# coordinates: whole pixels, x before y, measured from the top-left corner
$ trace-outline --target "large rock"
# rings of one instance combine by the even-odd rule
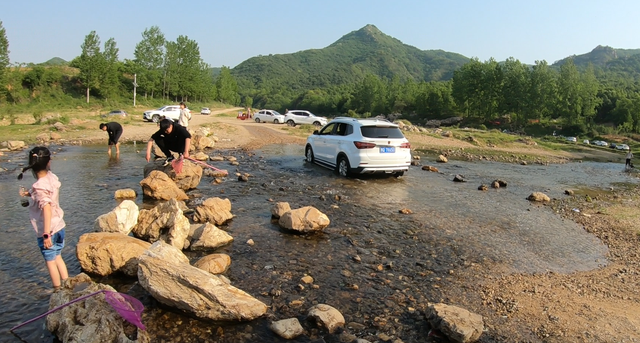
[[[191,157],[196,160],[201,161],[207,161],[209,160],[209,156],[205,153],[200,151],[201,152],[198,152],[194,153]]]
[[[76,255],[81,267],[84,271],[102,276],[110,275],[115,272],[121,272],[130,276],[136,276],[138,267],[138,258],[150,247],[150,243],[128,236],[118,233],[100,232],[102,233],[90,233],[84,234],[80,237],[76,247]]]
[[[459,307],[440,303],[438,304],[430,304],[425,313],[426,318],[432,328],[436,329],[446,336],[450,341],[461,343],[474,342],[478,340],[482,333],[484,328],[483,318],[479,315],[468,311]]]
[[[183,200],[187,200],[188,197],[184,191],[178,187],[172,179],[168,175],[163,172],[155,170],[152,170],[147,177],[144,178],[140,183],[145,197],[158,200],[168,200],[172,199]]]
[[[541,192],[533,192],[527,199],[531,201],[540,202],[549,202],[550,200],[549,196]]]
[[[197,134],[192,136],[191,143],[191,147],[193,150],[200,151],[210,148],[212,148],[215,146],[215,142],[210,138],[200,134]]]
[[[339,328],[345,326],[345,320],[342,314],[338,310],[331,306],[324,304],[319,304],[314,306],[310,309],[308,313],[308,317],[315,319],[316,323],[325,328],[330,332],[328,333],[333,333]]]
[[[130,339],[125,333],[125,322],[122,318],[105,300],[105,294],[96,294],[74,304],[53,312],[46,317],[46,329],[56,335],[61,342],[74,343],[92,343],[113,342],[142,343],[151,342],[147,332],[137,328],[133,335],[134,339]],[[116,292],[111,286],[94,283],[88,275],[82,273],[74,277],[69,277],[61,289],[51,295],[49,303],[50,309],[66,304],[78,298],[103,290]],[[127,332],[131,335],[131,332],[127,328]]]
[[[329,225],[330,221],[328,217],[317,209],[311,206],[307,206],[301,208],[292,210],[287,212],[281,216],[278,223],[283,228],[303,232],[320,231]]]
[[[291,210],[290,206],[288,202],[278,202],[271,208],[272,217],[279,218],[285,214],[287,212]]]
[[[12,151],[16,151],[25,149],[27,146],[24,141],[7,141],[7,148]]]
[[[102,215],[97,218],[94,224],[94,230],[100,232],[115,232],[127,235],[131,232],[132,228],[137,224],[139,213],[139,208],[132,200],[124,200],[115,208],[110,212]]]
[[[437,162],[442,163],[447,163],[448,161],[448,159],[443,155],[439,155],[437,159]]]
[[[201,259],[194,263],[194,267],[198,268],[213,274],[220,274],[225,272],[231,264],[231,259],[229,255],[225,254],[213,254],[202,257]]]
[[[185,191],[196,188],[199,184],[202,178],[203,170],[200,166],[188,160],[184,160],[181,173],[177,175],[171,164],[163,166],[165,160],[159,160],[149,163],[147,163],[144,168],[144,174],[145,178],[149,176],[153,170],[160,171],[168,175],[170,179],[174,181],[179,188]]]
[[[292,339],[297,337],[304,333],[304,330],[297,318],[290,318],[288,319],[284,319],[279,321],[271,322],[269,326],[272,331],[281,337],[287,339]]]
[[[267,310],[266,305],[245,292],[224,282],[222,278],[185,263],[173,263],[160,258],[154,254],[154,250],[159,246],[165,245],[164,249],[176,249],[161,243],[150,248],[140,259],[138,274],[139,283],[157,300],[165,305],[189,312],[200,318],[215,320],[252,320],[265,314]]]
[[[233,241],[233,237],[226,232],[221,230],[211,223],[206,223],[204,224],[195,224],[191,226],[191,228],[196,227],[190,235],[191,237],[189,244],[189,248],[192,250],[211,250],[228,244]]]
[[[168,263],[177,264],[189,264],[189,258],[180,250],[161,241],[157,241],[150,246],[145,253],[149,256],[160,259]]]
[[[134,199],[138,196],[135,190],[129,188],[127,189],[120,189],[115,191],[114,195],[115,199]]]
[[[153,243],[159,240],[161,240],[179,249],[183,249],[190,230],[190,224],[188,219],[184,215],[179,202],[173,199],[158,205],[152,209],[146,210],[141,210],[138,219],[138,224],[134,227],[132,231],[136,237]]]
[[[209,222],[217,225],[221,225],[233,218],[231,212],[231,203],[229,199],[223,199],[215,197],[206,199],[202,204],[196,208],[193,218],[194,221],[200,223]]]

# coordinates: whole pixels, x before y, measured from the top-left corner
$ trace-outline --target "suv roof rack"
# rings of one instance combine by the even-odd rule
[[[383,121],[385,122],[392,123],[392,122],[385,118],[379,118],[375,117],[371,118],[364,118],[346,117],[336,117],[332,119],[340,119],[356,121],[361,120]]]

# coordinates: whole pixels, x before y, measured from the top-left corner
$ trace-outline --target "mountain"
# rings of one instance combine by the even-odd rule
[[[449,80],[453,75],[453,71],[470,60],[465,56],[440,50],[421,50],[409,45],[404,44],[400,41],[383,33],[373,25],[367,25],[361,29],[347,34],[326,48],[305,50],[295,53],[253,57],[241,63],[231,70],[239,84],[248,85],[258,88],[280,88],[285,87],[295,90],[304,90],[353,83],[363,79],[368,74],[389,78],[397,77],[403,81],[410,79],[417,81]]]
[[[40,65],[47,66],[53,66],[66,65],[69,63],[63,59],[58,57],[54,57],[47,61],[42,63],[40,63]]]
[[[579,67],[585,67],[590,63],[596,67],[606,67],[611,62],[621,59],[625,59],[640,54],[640,49],[617,49],[607,46],[598,45],[598,46],[588,53],[580,55],[573,55],[553,63],[553,65],[558,67],[565,63],[568,59],[573,59],[575,65]]]

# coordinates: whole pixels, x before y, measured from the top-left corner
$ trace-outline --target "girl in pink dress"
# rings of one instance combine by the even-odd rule
[[[50,171],[51,153],[46,147],[36,147],[29,151],[28,161],[29,165],[23,169],[17,179],[21,180],[24,172],[31,169],[33,175],[37,180],[28,191],[20,188],[20,195],[30,197],[29,214],[31,223],[36,233],[37,241],[46,263],[54,288],[59,290],[62,282],[68,278],[68,273],[66,265],[61,256],[61,251],[64,246],[65,230],[65,223],[63,219],[64,212],[59,205],[59,191],[61,184],[57,176]]]

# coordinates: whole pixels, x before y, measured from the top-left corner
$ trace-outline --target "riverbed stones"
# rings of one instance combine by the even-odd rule
[[[62,138],[61,134],[60,134],[56,132],[51,132],[50,135],[51,140],[56,141],[62,139]]]
[[[177,175],[171,164],[164,166],[164,160],[159,160],[149,163],[147,163],[144,168],[144,174],[145,178],[149,176],[152,171],[161,171],[170,177],[181,190],[186,191],[196,188],[199,184],[202,178],[203,170],[200,166],[188,160],[184,160],[181,173]]]
[[[299,336],[304,333],[304,330],[297,318],[290,318],[277,321],[271,322],[269,328],[275,333],[281,337],[287,339],[293,339]]]
[[[120,189],[115,191],[114,196],[115,199],[134,199],[138,196],[135,190],[129,188],[127,189]]]
[[[233,241],[233,237],[226,232],[218,228],[214,225],[210,223],[203,224],[195,224],[191,225],[191,237],[189,245],[189,250],[211,250],[228,244]]]
[[[204,201],[200,206],[196,207],[193,217],[194,222],[201,223],[209,222],[217,225],[221,225],[232,219],[234,217],[231,213],[231,203],[229,199],[223,199],[216,197],[205,199]]]
[[[132,277],[137,274],[138,262],[138,257],[148,249],[152,244],[120,233],[100,232],[98,233],[90,233],[84,234],[80,237],[76,247],[76,256],[83,270],[90,273],[102,276],[106,276],[116,272],[121,272]]]
[[[453,182],[467,182],[467,181],[463,175],[457,174],[454,177]]]
[[[287,212],[291,210],[290,205],[288,202],[278,202],[271,208],[272,217],[277,218],[279,218]]]
[[[544,193],[540,192],[533,192],[532,194],[528,196],[527,200],[537,202],[549,202],[550,200],[549,196]]]
[[[7,148],[11,151],[17,151],[25,149],[27,146],[25,142],[23,141],[11,140],[6,142],[7,144]]]
[[[209,157],[208,155],[203,152],[200,151],[195,153],[190,157],[192,158],[199,161],[208,161]]]
[[[488,187],[486,185],[482,184],[478,187],[478,190],[485,191],[489,190],[488,189]]]
[[[159,258],[153,251],[161,245],[165,249],[179,250],[158,241],[140,257],[138,273],[139,284],[144,288],[157,300],[161,303],[190,313],[200,318],[221,321],[231,321],[235,320],[244,321],[252,320],[265,314],[267,310],[266,305],[245,292],[225,282],[217,276],[185,263],[178,263]]]
[[[438,173],[439,171],[436,167],[432,166],[424,166],[420,169],[431,172],[435,172]]]
[[[183,249],[190,230],[190,224],[188,219],[184,216],[181,203],[173,199],[168,201],[148,210],[141,210],[138,217],[138,224],[134,227],[132,231],[135,236],[139,238],[153,243],[159,240],[161,240],[179,249]]]
[[[571,196],[572,196],[576,193],[574,191],[570,189],[566,189],[565,191],[564,189],[564,194]]]
[[[308,206],[288,211],[281,216],[278,222],[281,227],[285,229],[306,233],[322,230],[330,224],[330,221],[328,217],[313,206]]]
[[[448,161],[448,159],[443,155],[439,155],[436,161],[440,163],[447,163]]]
[[[219,274],[223,273],[228,269],[231,264],[231,259],[229,255],[225,254],[211,254],[203,257],[194,263],[194,267],[196,267],[212,274]]]
[[[104,294],[97,294],[79,302],[74,305],[65,307],[50,314],[46,317],[46,329],[56,335],[61,342],[82,342],[90,343],[113,342],[144,343],[150,342],[149,333],[137,328],[133,335],[136,339],[132,339],[125,334],[125,322],[122,318],[105,300]],[[88,275],[81,273],[74,277],[68,278],[61,289],[51,295],[49,302],[49,308],[54,308],[68,303],[78,298],[103,290],[114,292],[116,291],[110,286],[93,282]],[[126,331],[131,334],[130,330]]]
[[[145,197],[157,200],[168,200],[172,199],[181,200],[186,200],[189,198],[184,191],[178,187],[168,175],[163,172],[156,170],[152,170],[140,183]]]
[[[200,151],[207,149],[212,148],[216,145],[215,144],[214,140],[204,135],[200,134],[196,134],[192,136],[191,143],[191,147],[193,150]]]
[[[308,317],[315,320],[318,325],[327,329],[329,333],[333,334],[337,329],[345,326],[345,320],[342,314],[338,310],[333,307],[329,305],[323,304],[318,304],[309,309]]]
[[[493,187],[496,188],[506,188],[507,186],[507,182],[503,180],[499,179],[497,179],[493,181],[492,184],[497,184],[498,187]]]
[[[484,328],[483,317],[460,307],[439,303],[437,304],[430,304],[425,312],[425,316],[431,327],[439,331],[447,337],[450,341],[461,343],[476,342],[480,337]]]
[[[94,230],[98,232],[115,232],[128,235],[137,223],[139,214],[139,209],[136,203],[130,200],[124,200],[110,212],[99,216],[95,221],[94,226]]]

